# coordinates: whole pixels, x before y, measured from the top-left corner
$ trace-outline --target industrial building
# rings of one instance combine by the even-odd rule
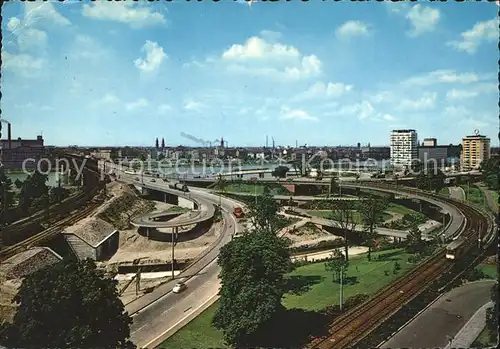
[[[80,261],[88,258],[98,261],[108,260],[117,250],[119,245],[119,231],[114,229],[112,225],[101,219],[95,217],[91,217],[82,220],[75,226],[68,227],[63,233],[65,239],[74,254]]]
[[[431,162],[435,164],[440,168],[448,167],[452,167],[458,165],[460,156],[461,148],[460,144],[457,146],[452,144],[446,145],[437,145],[437,138],[426,138],[418,148],[418,158],[420,162],[424,164],[428,164]]]
[[[43,138],[41,135],[34,139],[24,139],[18,138],[15,140],[12,139],[12,133],[11,124],[7,122],[7,139],[0,140],[0,144],[2,149],[2,163],[6,168],[13,169],[18,169],[23,168],[23,163],[25,163],[25,168],[36,168],[38,160],[39,160],[45,155],[44,142]],[[33,159],[33,161],[24,162],[28,159]]]
[[[391,132],[390,143],[390,160],[392,165],[396,167],[410,167],[414,160],[418,159],[418,143],[417,132],[413,129],[405,129],[403,130],[394,130]]]
[[[51,249],[47,247],[34,247],[19,253],[9,258],[1,263],[0,273],[0,277],[9,280],[23,278],[41,269],[54,264],[62,260],[62,257]]]
[[[490,157],[490,139],[485,136],[479,134],[479,130],[475,130],[475,135],[467,136],[462,139],[462,148],[461,163],[461,167],[463,171],[468,171],[478,169],[482,161],[488,160]]]

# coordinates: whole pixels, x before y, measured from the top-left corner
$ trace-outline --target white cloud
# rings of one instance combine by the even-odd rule
[[[394,98],[394,93],[390,91],[382,91],[374,95],[369,96],[370,101],[374,103],[385,103],[393,101],[395,97]]]
[[[108,93],[102,98],[101,103],[104,104],[112,104],[119,103],[120,101],[120,99],[118,97],[113,94],[109,93]]]
[[[363,101],[357,104],[349,105],[343,107],[339,110],[338,114],[342,115],[357,116],[362,120],[370,118],[376,116],[377,114],[375,109],[371,103],[367,101]]]
[[[24,52],[33,49],[41,49],[45,48],[47,41],[47,35],[44,31],[33,28],[28,27],[20,20],[16,17],[11,17],[7,24],[7,28],[12,34],[16,39],[19,50]]]
[[[409,33],[410,36],[417,36],[427,32],[430,32],[434,30],[440,18],[440,14],[439,10],[435,9],[419,4],[413,6],[406,15],[406,17],[410,22],[412,29]]]
[[[352,85],[348,85],[341,83],[330,83],[326,84],[322,82],[318,82],[311,86],[310,86],[308,90],[298,95],[295,99],[298,100],[306,100],[318,98],[337,98],[351,91],[353,87]]]
[[[351,20],[346,22],[339,27],[336,31],[336,33],[337,37],[342,38],[346,38],[356,36],[366,36],[369,34],[368,31],[368,26],[364,23],[360,21],[355,21]]]
[[[263,39],[258,37],[251,37],[242,45],[238,44],[234,44],[222,54],[222,58],[226,60],[258,60],[281,59],[295,59],[300,57],[300,51],[293,46],[289,46],[278,43],[270,44]]]
[[[403,84],[410,85],[418,85],[422,86],[443,83],[447,83],[466,84],[473,83],[479,81],[479,77],[474,73],[458,73],[452,70],[437,70],[429,73],[407,79]]]
[[[483,42],[492,42],[498,40],[499,32],[499,24],[497,19],[494,19],[482,22],[478,22],[469,30],[461,33],[461,41],[453,41],[447,42],[447,45],[453,47],[459,51],[464,51],[470,54],[472,54],[476,52],[479,45]]]
[[[144,108],[148,106],[149,106],[149,102],[147,99],[143,98],[139,98],[139,99],[133,102],[126,105],[126,109],[130,111],[132,111]]]
[[[16,17],[11,17],[8,22],[7,25],[7,29],[12,32],[14,32],[20,28],[21,26],[21,20],[20,20]]]
[[[455,117],[455,118],[459,117],[463,117],[469,115],[470,115],[470,111],[465,107],[460,105],[459,106],[453,105],[449,105],[451,106],[446,106],[444,110],[444,114],[447,116]]]
[[[191,99],[186,99],[184,102],[184,109],[191,111],[200,112],[207,107],[202,103],[195,101]]]
[[[78,60],[93,61],[102,62],[102,58],[109,56],[109,52],[107,48],[106,48],[93,38],[89,36],[82,34],[78,34],[74,39],[72,47],[67,56],[71,59]]]
[[[260,32],[260,36],[264,39],[268,41],[273,42],[277,41],[282,38],[282,33],[274,31],[268,30],[263,30]]]
[[[172,107],[170,105],[166,104],[162,104],[158,106],[158,113],[161,114],[165,114],[172,110]]]
[[[2,51],[2,68],[12,72],[26,78],[34,78],[39,77],[42,72],[44,64],[44,60],[27,54],[11,54],[6,51]]]
[[[67,26],[71,24],[71,22],[57,11],[56,10],[51,2],[40,2],[24,2],[24,25],[31,26],[39,21],[45,21],[48,23],[55,24],[63,26]]]
[[[290,79],[295,80],[317,76],[321,73],[322,65],[321,61],[314,55],[302,55],[297,48],[279,43],[270,43],[263,39],[258,37],[251,37],[242,45],[238,44],[234,44],[222,54],[221,59],[227,66],[227,70],[238,73],[246,73],[254,75],[264,75]]]
[[[153,11],[151,7],[146,7],[140,6],[136,3],[128,2],[113,2],[104,1],[91,4],[83,4],[83,16],[98,20],[105,20],[118,22],[130,25],[133,28],[139,28],[167,23],[164,17],[160,12]]]
[[[142,47],[141,51],[146,53],[146,59],[139,58],[134,61],[136,67],[143,72],[153,72],[157,70],[167,56],[164,51],[162,47],[158,45],[158,43],[147,40],[143,47]]]
[[[414,111],[430,109],[434,107],[436,102],[437,97],[437,93],[426,92],[420,99],[415,100],[407,99],[403,99],[397,107],[398,110],[410,111]]]
[[[395,117],[389,114],[384,114],[380,117],[384,120],[390,121],[394,121],[395,119]]]
[[[281,119],[290,120],[301,120],[318,121],[318,118],[312,116],[307,112],[303,110],[299,109],[291,109],[287,107],[282,107],[281,109],[281,113],[280,117]]]
[[[462,90],[453,89],[449,91],[448,91],[446,95],[447,100],[463,99],[476,97],[476,96],[480,93],[476,91]]]

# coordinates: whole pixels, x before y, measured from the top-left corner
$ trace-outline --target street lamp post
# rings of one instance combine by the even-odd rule
[[[171,258],[172,260],[171,265],[171,269],[172,273],[171,276],[173,280],[175,277],[174,263],[175,261],[175,244],[177,240],[178,232],[178,226],[176,226],[175,228],[174,226],[174,230],[172,233],[172,251],[171,249],[172,254]]]
[[[343,278],[344,268],[344,264],[341,265],[340,282],[340,293],[339,308],[342,313],[343,310]]]

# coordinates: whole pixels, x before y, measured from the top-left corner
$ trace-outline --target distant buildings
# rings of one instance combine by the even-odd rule
[[[25,139],[17,138],[16,140],[12,140],[11,135],[11,125],[8,123],[8,139],[1,140],[2,150],[2,163],[6,168],[15,169],[19,169],[23,167],[23,163],[25,163],[25,168],[36,168],[38,161],[45,155],[44,141],[41,135],[34,139]]]
[[[467,136],[462,139],[462,148],[461,163],[461,167],[463,171],[468,171],[478,169],[482,161],[490,159],[490,139],[485,136],[479,135],[479,131],[475,131],[475,135]]]
[[[416,131],[413,129],[407,129],[403,130],[394,130],[391,132],[390,145],[390,160],[392,165],[398,167],[409,167],[412,163],[412,161],[418,158],[418,140]]]

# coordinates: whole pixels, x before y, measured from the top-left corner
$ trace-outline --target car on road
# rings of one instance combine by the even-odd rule
[[[155,179],[151,179],[151,182],[156,182],[156,180]]]
[[[180,282],[176,284],[175,285],[172,290],[173,293],[180,293],[187,289],[187,285],[184,282]]]

